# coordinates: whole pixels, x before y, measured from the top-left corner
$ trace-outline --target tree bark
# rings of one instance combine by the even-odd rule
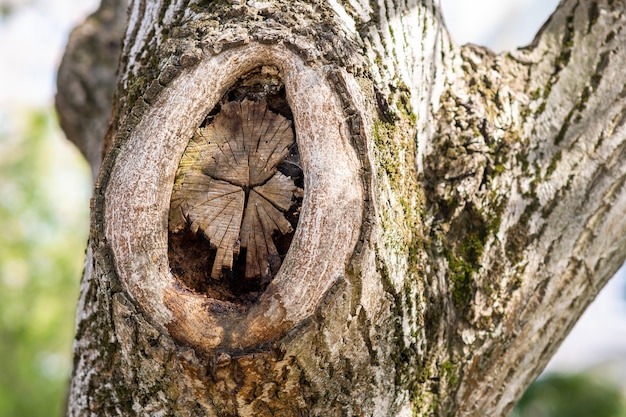
[[[58,99],[61,116],[83,126],[91,120],[111,121],[102,141],[94,141],[84,128],[67,133],[71,140],[102,149],[103,160],[94,191],[91,234],[78,312],[69,416],[161,415],[192,416],[313,416],[506,415],[547,362],[576,320],[626,257],[626,138],[624,110],[626,101],[625,4],[619,1],[563,1],[529,47],[498,55],[476,45],[455,46],[446,31],[437,2],[295,1],[240,2],[131,0],[127,18],[114,7],[117,28],[126,20],[111,114],[107,109],[70,113]],[[229,170],[243,153],[212,163],[200,159],[190,182],[175,174],[186,164],[187,146],[206,126],[228,126],[230,103],[267,100],[270,110],[292,120],[298,154],[289,163],[302,169],[302,202],[286,253],[270,250],[279,234],[267,225],[298,204],[294,182],[282,181],[289,191],[267,186],[287,199],[274,217],[255,217],[264,229],[254,247],[247,232],[238,236],[244,206],[237,205],[226,232],[215,228],[199,202],[197,195],[174,187],[226,185],[205,192],[241,187],[239,204],[252,204],[253,187],[270,178],[277,168],[252,185],[240,171],[232,181]],[[258,257],[274,256],[238,275],[236,257],[253,246]],[[67,54],[59,78],[59,97],[72,96],[62,76],[80,63]],[[217,145],[205,145],[210,159],[236,143],[231,129]],[[182,208],[173,229],[170,206]],[[86,152],[93,166],[101,166],[95,152]],[[114,91],[104,84],[92,87],[100,94]],[[279,270],[268,267],[280,255]],[[188,227],[188,237],[173,235]],[[100,68],[111,78],[111,65]]]

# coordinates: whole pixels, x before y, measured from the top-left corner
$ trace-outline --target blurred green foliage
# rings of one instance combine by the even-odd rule
[[[53,417],[62,415],[71,365],[71,349],[74,327],[74,318],[88,229],[88,199],[91,187],[88,168],[78,152],[61,135],[52,110],[26,112],[19,118],[20,123],[10,131],[0,131],[0,417]]]
[[[591,374],[574,374],[570,375],[558,374],[549,374],[539,378],[529,387],[509,417],[626,417],[626,404],[622,393],[619,387],[596,377]]]

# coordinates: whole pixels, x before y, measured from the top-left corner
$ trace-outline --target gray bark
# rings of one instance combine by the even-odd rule
[[[110,121],[113,94],[117,80],[116,73],[120,51],[120,44],[126,24],[127,0],[103,0],[98,10],[72,32],[57,77],[58,91],[55,100],[60,119],[60,123],[67,137],[78,147],[90,164],[94,179],[97,175],[102,158],[102,143]]]
[[[154,415],[261,416],[325,415],[402,416],[416,415],[505,416],[546,363],[583,311],[626,258],[626,167],[624,18],[626,6],[620,1],[563,1],[529,47],[498,55],[476,45],[456,46],[446,32],[437,2],[296,1],[228,2],[137,0],[130,3],[111,113],[99,102],[72,113],[59,103],[61,117],[78,124],[111,122],[106,135],[64,125],[72,141],[90,144],[86,153],[94,167],[101,163],[93,148],[104,154],[94,193],[90,241],[78,312],[75,358],[68,413],[72,416]],[[168,256],[168,214],[176,170],[193,133],[240,79],[261,66],[278,67],[292,116],[304,175],[304,197],[296,234],[278,273],[254,300],[222,299],[185,287],[173,272]],[[63,76],[81,63],[68,54],[60,73],[59,96],[73,96]],[[109,82],[87,88],[99,97],[111,93]],[[127,19],[114,8],[117,29]],[[112,79],[111,65],[100,68]]]

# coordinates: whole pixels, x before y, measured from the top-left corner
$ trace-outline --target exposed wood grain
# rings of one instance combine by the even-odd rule
[[[217,251],[211,270],[211,277],[215,279],[221,277],[222,269],[233,270],[233,260],[239,255],[241,246],[246,249],[245,278],[261,277],[265,282],[277,273],[281,263],[280,255],[273,241],[275,233],[287,234],[293,231],[292,226],[282,213],[293,205],[294,196],[298,189],[292,179],[277,171],[277,167],[285,158],[294,142],[290,121],[270,111],[264,101],[254,102],[246,99],[242,102],[230,102],[224,105],[219,113],[208,126],[199,129],[189,143],[180,163],[173,189],[169,230],[176,234],[188,226],[193,233],[201,232]]]
[[[258,276],[266,278],[277,273],[280,266],[280,258],[272,238],[273,233],[277,230],[284,234],[291,232],[292,227],[281,212],[264,197],[252,190],[247,205],[241,232],[241,245],[247,248],[246,263],[246,279]]]
[[[298,189],[294,184],[292,180],[281,173],[279,171],[269,179],[269,181],[264,184],[254,188],[254,191],[275,205],[275,206],[284,211],[288,210],[292,204],[292,198]]]
[[[324,373],[330,368],[335,375],[343,375],[343,368],[371,362],[367,349],[354,349],[350,339],[364,335],[357,326],[370,325],[368,320],[341,320],[341,327],[331,328],[332,341],[320,348],[319,360],[306,355],[316,341],[298,335],[317,325],[320,311],[329,311],[329,317],[344,317],[343,309],[330,311],[329,302],[346,287],[346,272],[357,255],[355,249],[363,228],[364,201],[368,201],[363,183],[363,169],[353,143],[349,120],[326,72],[307,64],[299,54],[282,45],[267,45],[253,42],[214,56],[209,54],[195,67],[184,71],[164,88],[127,138],[116,138],[117,148],[105,162],[94,200],[93,262],[88,262],[79,320],[80,329],[75,352],[75,368],[68,415],[239,415],[244,416],[327,415],[326,401],[309,410],[309,398],[290,399],[294,388],[307,395],[300,387],[312,381],[327,385]],[[179,271],[190,264],[182,263],[173,268],[169,243],[192,234],[179,203],[178,212],[171,213],[173,187],[181,159],[190,140],[227,89],[261,65],[279,67],[289,111],[272,101],[271,107],[292,118],[297,127],[298,143],[278,168],[280,172],[295,179],[295,184],[303,188],[303,206],[292,206],[285,217],[294,225],[293,212],[299,212],[298,227],[278,273],[255,298],[239,299],[222,286],[232,275],[217,280],[208,279],[212,252],[202,232],[188,242],[198,246],[180,246],[201,259],[199,248],[207,254],[203,263],[195,263],[198,278],[209,281],[205,285],[219,290],[204,292],[179,280]],[[364,387],[365,396],[357,392],[351,400],[367,415],[390,415],[383,410],[362,407],[363,398],[378,398],[378,391],[390,397],[395,393],[386,382],[376,388],[362,382],[377,377],[370,374],[357,380],[331,379]],[[387,299],[369,285],[357,287],[377,302],[375,313],[386,308]],[[168,230],[168,216],[178,218],[185,229],[176,234]],[[372,338],[379,360],[392,357],[376,338]],[[293,403],[269,410],[267,406],[276,395]],[[246,280],[239,264],[246,261],[240,257],[235,266],[244,286],[252,287],[255,280]],[[283,344],[285,334],[296,335],[297,346]],[[389,366],[375,368],[377,375],[395,375]],[[229,364],[230,358],[242,357],[248,365]],[[230,369],[245,377],[231,384]],[[286,236],[273,242],[283,254]],[[271,345],[269,362],[261,358]],[[272,366],[278,352],[281,368]],[[386,315],[379,315],[376,323],[386,323]],[[347,364],[343,358],[354,358],[354,351],[361,355]],[[283,346],[291,352],[282,359]],[[135,391],[138,381],[146,390]],[[113,301],[107,287],[116,292]],[[372,311],[361,307],[352,312]],[[270,383],[264,375],[276,376]],[[202,277],[202,265],[209,266]],[[137,329],[137,320],[146,325]],[[363,132],[372,130],[364,123]],[[151,1],[145,7],[155,10]],[[256,401],[260,392],[263,402]]]
[[[505,416],[582,311],[626,256],[626,179],[624,107],[626,21],[623,2],[564,0],[531,47],[496,56],[476,46],[456,47],[444,29],[437,2],[300,2],[162,2],[132,1],[114,110],[115,145],[104,163],[93,200],[91,244],[79,309],[69,415],[237,415],[241,416],[342,415],[403,416],[414,415]],[[278,67],[295,125],[306,187],[298,228],[280,270],[257,300],[244,304],[181,288],[169,268],[167,220],[175,174],[188,141],[227,89],[260,64]],[[137,100],[144,87],[167,84],[157,96],[151,88]],[[176,215],[185,229],[189,225],[180,205]]]

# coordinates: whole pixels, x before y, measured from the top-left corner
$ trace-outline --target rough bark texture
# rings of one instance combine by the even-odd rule
[[[92,228],[78,314],[74,372],[70,391],[69,416],[163,415],[190,416],[402,416],[417,415],[464,416],[505,415],[547,362],[578,317],[626,257],[626,136],[624,110],[626,102],[625,4],[620,1],[563,1],[529,48],[499,55],[475,45],[454,46],[445,30],[436,2],[297,1],[233,2],[135,0],[130,3],[110,127],[101,144],[105,152],[92,203]],[[192,135],[243,78],[264,66],[275,67],[284,83],[286,100],[293,122],[304,178],[302,209],[293,241],[277,274],[252,297],[221,297],[178,280],[168,256],[168,219],[176,172]],[[94,143],[86,131],[68,129],[68,136],[78,143]],[[66,115],[80,124],[94,116],[87,110]],[[102,108],[97,121],[111,118]],[[71,68],[71,54],[63,63]]]

